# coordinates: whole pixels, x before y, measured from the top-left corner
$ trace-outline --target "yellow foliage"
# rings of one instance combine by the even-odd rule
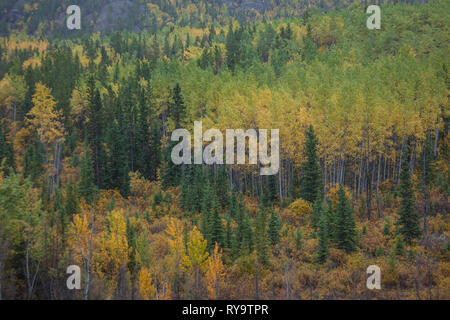
[[[109,232],[104,232],[100,235],[98,259],[98,270],[110,276],[114,279],[119,273],[121,267],[127,265],[130,252],[126,235],[126,222],[123,210],[112,210],[108,217]]]
[[[222,253],[218,246],[216,242],[213,253],[208,260],[208,267],[206,275],[207,280],[208,284],[208,290],[210,299],[216,299],[219,288],[222,281],[223,276],[225,275],[224,270],[224,266],[222,262]]]
[[[155,293],[155,289],[152,283],[152,275],[149,269],[145,267],[142,267],[140,271],[139,276],[139,280],[138,287],[139,293],[142,299],[147,300],[151,299],[154,295]]]
[[[206,249],[207,245],[207,242],[195,225],[193,229],[190,233],[190,239],[187,245],[187,254],[183,260],[183,266],[188,270],[193,270],[197,269],[204,270],[207,265],[208,260],[208,253]]]
[[[37,130],[40,139],[43,143],[48,144],[59,143],[64,141],[64,128],[62,122],[62,112],[56,109],[56,102],[51,94],[51,90],[41,83],[40,82],[36,84],[36,91],[32,99],[33,105],[34,105],[27,115],[27,123]]]
[[[283,210],[281,214],[284,219],[286,219],[292,223],[296,224],[296,225],[305,223],[305,219],[309,217],[312,212],[312,204],[309,202],[303,199],[299,198],[292,203],[291,204],[287,209]]]

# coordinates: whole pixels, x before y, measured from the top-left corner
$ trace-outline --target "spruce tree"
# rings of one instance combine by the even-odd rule
[[[181,196],[180,194],[181,199],[180,199],[182,209],[187,213],[192,212],[192,197],[193,195],[191,174],[192,170],[191,164],[183,167],[183,172],[181,182]]]
[[[91,152],[94,170],[95,182],[98,187],[102,186],[103,178],[103,159],[104,155],[103,150],[103,122],[104,120],[102,103],[99,91],[95,86],[94,78],[91,76],[88,82],[88,100],[89,102],[87,110],[87,115],[89,119],[87,126],[87,136],[92,152]]]
[[[329,241],[328,218],[328,214],[327,209],[322,201],[320,208],[320,215],[318,225],[318,233],[319,243],[317,251],[317,261],[320,263],[324,263],[328,257],[329,247],[328,243]]]
[[[73,181],[71,177],[69,181],[66,185],[65,203],[64,210],[66,216],[71,216],[79,212],[78,196],[76,184]]]
[[[232,247],[232,233],[231,222],[231,218],[229,214],[226,214],[225,217],[226,226],[225,229],[225,241],[224,248],[231,249]]]
[[[4,163],[5,167],[3,169],[6,174],[9,168],[14,168],[14,160],[12,144],[8,143],[3,130],[2,125],[0,122],[0,166]]]
[[[250,253],[253,248],[254,243],[253,242],[253,231],[251,225],[250,219],[250,215],[247,209],[244,209],[244,213],[242,221],[243,236],[242,245],[243,248],[248,250]]]
[[[275,213],[275,209],[271,209],[271,216],[269,222],[269,229],[268,229],[270,240],[272,245],[277,245],[280,241],[281,220],[279,216],[279,214]]]
[[[161,150],[161,132],[158,123],[155,119],[151,125],[150,134],[149,157],[149,161],[148,165],[149,169],[149,177],[152,181],[157,179],[157,170],[161,163],[161,157],[162,159]]]
[[[175,128],[179,128],[181,127],[181,123],[184,119],[186,115],[186,108],[185,106],[183,97],[181,93],[181,88],[178,82],[175,86],[172,92],[171,99],[169,102],[169,115],[173,120],[175,124]]]
[[[429,198],[429,194],[430,186],[432,182],[434,173],[433,170],[433,163],[435,159],[431,138],[431,136],[428,132],[423,148],[421,155],[420,160],[421,165],[419,166],[422,172],[421,184],[423,195],[423,215],[424,219],[423,226],[423,232],[425,236],[427,232],[427,220],[430,202]]]
[[[314,200],[311,214],[310,223],[311,221],[311,226],[317,231],[319,219],[320,219],[321,210],[323,203],[323,191],[320,189],[318,192],[316,199]]]
[[[306,138],[304,155],[306,159],[301,168],[300,195],[303,199],[308,201],[312,203],[317,199],[321,184],[321,176],[320,167],[318,162],[317,149],[317,141],[312,124],[306,131]]]
[[[84,198],[88,203],[92,203],[94,196],[96,192],[96,187],[94,182],[95,176],[94,178],[94,173],[92,161],[90,153],[90,150],[86,142],[85,154],[82,159],[80,169],[80,178],[79,189],[78,187],[80,197]]]
[[[405,145],[402,159],[400,181],[400,195],[401,199],[400,204],[399,216],[397,223],[398,232],[403,235],[404,239],[407,244],[411,244],[412,240],[420,237],[421,233],[419,225],[419,215],[415,208],[415,198],[410,175],[410,148],[409,142]]]
[[[29,144],[26,149],[24,160],[24,177],[30,177],[32,181],[36,181],[41,176],[44,171],[44,158],[45,152],[41,143],[35,136]]]
[[[164,187],[174,187],[179,185],[182,175],[182,165],[178,165],[173,163],[171,157],[171,152],[177,143],[176,141],[170,141],[166,148],[164,149],[163,154],[163,164],[161,172],[162,183]]]
[[[225,165],[220,165],[217,171],[217,174],[215,178],[215,186],[216,194],[219,200],[220,204],[220,205],[223,209],[226,205],[228,201],[228,178]]]
[[[203,196],[201,208],[201,231],[208,244],[211,242],[211,230],[210,226],[212,225],[210,224],[211,218],[211,213],[213,197],[212,191],[208,180],[207,182],[204,186],[203,191]]]
[[[353,251],[356,247],[357,237],[356,230],[356,225],[355,220],[349,199],[348,198],[345,193],[344,187],[341,184],[338,191],[338,199],[336,215],[336,228],[335,232],[336,237],[337,247],[344,250],[348,252]]]
[[[130,171],[128,163],[127,150],[126,148],[127,144],[126,139],[122,133],[121,127],[118,121],[113,121],[108,132],[107,141],[109,151],[108,158],[106,176],[106,180],[110,189],[118,189],[123,196],[127,196],[129,193],[129,171]]]
[[[216,197],[214,197],[212,210],[211,213],[209,226],[210,234],[210,241],[208,244],[209,250],[213,250],[216,242],[222,247],[224,247],[225,241],[225,231],[223,227],[222,219],[220,215],[220,207],[219,202]]]
[[[269,260],[268,253],[268,243],[269,241],[267,233],[267,216],[265,208],[261,208],[259,211],[257,216],[255,220],[255,245],[257,253],[258,261],[260,263],[263,265],[268,265]]]

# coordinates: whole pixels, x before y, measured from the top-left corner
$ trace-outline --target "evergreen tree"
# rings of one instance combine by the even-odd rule
[[[231,222],[231,218],[229,214],[226,214],[225,217],[226,224],[225,231],[225,243],[224,247],[228,249],[231,249],[232,245],[232,233]]]
[[[182,165],[177,165],[172,162],[171,156],[171,152],[177,143],[176,141],[170,141],[166,148],[164,149],[163,154],[163,164],[161,172],[162,183],[164,187],[168,187],[175,186],[179,185],[182,174]]]
[[[12,144],[8,143],[3,130],[2,128],[2,124],[0,122],[0,167],[3,163],[1,162],[6,161],[4,162],[5,168],[4,166],[3,171],[7,173],[9,168],[14,168],[14,155],[13,151]]]
[[[217,170],[217,174],[215,178],[215,188],[217,197],[219,201],[221,207],[224,208],[228,202],[228,185],[226,167],[225,165],[220,165],[218,169]]]
[[[58,222],[61,229],[62,242],[63,241],[64,243],[65,239],[65,231],[67,222],[67,218],[65,212],[65,207],[63,195],[61,188],[57,188],[55,192],[55,194],[53,204],[53,209],[56,214],[57,218],[57,224]]]
[[[422,172],[421,184],[423,195],[423,218],[424,216],[423,232],[425,236],[427,232],[427,219],[429,208],[429,192],[430,186],[432,182],[434,173],[433,170],[433,163],[435,159],[431,138],[431,136],[428,132],[423,148],[420,161],[421,165],[419,166]]]
[[[323,197],[321,192],[320,195],[314,200],[312,210],[310,219],[311,225],[314,229],[315,230],[317,231],[319,219],[320,219],[322,205],[323,203]]]
[[[336,236],[337,248],[345,250],[348,252],[353,251],[356,247],[356,227],[355,220],[351,206],[348,198],[345,193],[344,187],[341,184],[338,191],[338,199],[336,215]]]
[[[300,195],[303,199],[313,203],[316,199],[318,197],[318,193],[321,188],[321,178],[320,167],[318,162],[317,149],[317,141],[312,124],[306,132],[306,136],[305,149],[304,154],[306,159],[302,166],[302,171],[300,187]]]
[[[261,208],[259,211],[257,216],[255,220],[255,245],[257,253],[258,261],[260,263],[263,265],[268,265],[269,259],[268,252],[268,248],[269,240],[267,234],[267,216],[265,208]]]
[[[188,165],[183,167],[183,172],[181,182],[181,196],[180,194],[181,200],[181,207],[182,207],[184,211],[188,213],[193,211],[192,208],[192,196],[193,198],[192,182],[191,175],[192,169],[191,165]]]
[[[402,156],[401,172],[400,177],[400,195],[401,199],[400,204],[399,216],[397,223],[398,232],[402,234],[406,243],[410,244],[412,240],[420,237],[421,233],[419,225],[419,216],[415,208],[415,198],[410,175],[410,147],[408,142],[403,149],[405,149]]]
[[[150,137],[149,156],[149,161],[148,165],[149,169],[149,177],[152,181],[157,179],[157,170],[161,163],[161,157],[162,159],[161,150],[161,134],[160,129],[156,120],[153,120],[151,127]]]
[[[222,219],[220,215],[220,211],[219,202],[215,196],[213,200],[213,205],[211,213],[209,226],[210,234],[210,241],[208,244],[209,250],[212,250],[214,247],[216,242],[222,247],[224,247],[225,241],[225,232],[223,226]]]
[[[71,177],[69,181],[66,185],[64,212],[67,217],[71,216],[79,212],[78,195],[76,184],[73,181]]]
[[[122,134],[123,133],[117,120],[110,124],[110,126],[107,137],[107,144],[109,149],[107,167],[106,178],[109,188],[119,190],[123,196],[127,196],[129,193],[129,170],[127,153],[126,148],[127,144],[125,140],[127,138]]]
[[[176,84],[172,92],[171,99],[169,102],[169,115],[173,120],[175,124],[175,128],[180,128],[181,126],[181,122],[185,120],[184,119],[186,115],[186,108],[184,104],[184,100],[182,95],[181,92],[181,88],[178,82]]]
[[[96,192],[96,187],[94,182],[95,176],[94,178],[94,173],[92,161],[89,147],[85,144],[87,147],[84,149],[86,150],[81,162],[80,173],[80,183],[78,188],[80,197],[84,198],[88,203],[92,203]]]
[[[103,165],[102,164],[104,159],[103,148],[103,109],[99,90],[95,88],[95,82],[93,77],[91,76],[88,82],[88,98],[89,102],[87,111],[87,115],[89,119],[87,126],[87,136],[92,152],[92,158],[96,185],[100,187],[102,186]]]
[[[274,213],[276,212],[273,208],[271,211],[271,216],[269,222],[269,229],[268,229],[270,240],[272,245],[277,245],[280,241],[280,232],[282,224],[281,221],[280,217],[278,213]]]
[[[211,187],[208,179],[205,185],[204,184],[203,192],[203,196],[201,208],[201,231],[208,243],[211,243],[211,230],[210,226],[212,205],[213,197],[213,193],[211,189]]]
[[[405,244],[402,235],[398,235],[396,238],[396,243],[394,251],[397,256],[403,256],[405,253]]]
[[[267,177],[267,185],[264,185],[263,190],[262,201],[262,206],[267,208],[268,207],[272,206],[278,199],[278,195],[277,188],[274,175],[272,175]]]
[[[238,204],[237,203],[236,192],[233,191],[235,190],[232,190],[229,198],[228,205],[228,215],[232,218],[236,220],[237,218],[237,208]]]
[[[318,232],[319,244],[317,250],[317,261],[320,263],[324,263],[328,256],[329,248],[328,244],[329,240],[328,219],[328,215],[327,208],[322,201],[320,208],[320,215],[318,225]]]

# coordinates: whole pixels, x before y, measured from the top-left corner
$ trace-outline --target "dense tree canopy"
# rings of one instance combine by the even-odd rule
[[[404,298],[448,299],[450,291],[448,196],[449,192],[449,76],[448,1],[382,4],[382,29],[367,30],[364,1],[340,1],[342,8],[336,6],[336,1],[122,1],[79,1],[84,11],[82,31],[71,33],[63,27],[67,1],[29,1],[17,10],[15,3],[0,4],[0,193],[0,299],[228,299],[271,298],[279,299]],[[174,164],[171,160],[173,130],[185,127],[193,137],[193,122],[201,120],[206,129],[280,129],[280,170],[273,176],[261,176],[259,165]],[[375,264],[383,270],[382,291],[366,290],[366,267]],[[82,291],[66,289],[66,267],[77,264],[82,270]]]

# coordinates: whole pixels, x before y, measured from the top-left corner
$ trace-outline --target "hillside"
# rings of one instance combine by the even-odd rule
[[[325,10],[312,9],[304,13],[303,1],[227,1],[160,1],[151,2],[111,1],[111,23],[105,1],[86,1],[82,33],[59,30],[53,13],[63,16],[64,1],[19,1],[1,8],[1,21],[13,19],[15,28],[0,40],[0,299],[152,299],[450,299],[449,134],[449,0],[383,4],[381,30],[368,30],[365,5],[345,3],[345,8],[328,9],[333,1],[318,1]],[[200,149],[216,161],[199,164],[176,163],[173,158],[180,145],[174,135],[183,132],[190,144],[197,120],[219,142],[228,129],[254,130],[260,149],[280,156],[274,175],[260,175],[265,163],[250,164],[251,149],[243,146],[245,164],[223,164],[218,147],[213,149],[205,137]],[[67,266],[80,266],[83,290],[67,289]],[[368,267],[378,265],[381,272],[381,290],[370,290],[366,285]],[[143,7],[152,8],[153,19],[142,13]],[[263,142],[263,130],[269,131],[271,138]],[[279,143],[271,137],[279,129]]]

